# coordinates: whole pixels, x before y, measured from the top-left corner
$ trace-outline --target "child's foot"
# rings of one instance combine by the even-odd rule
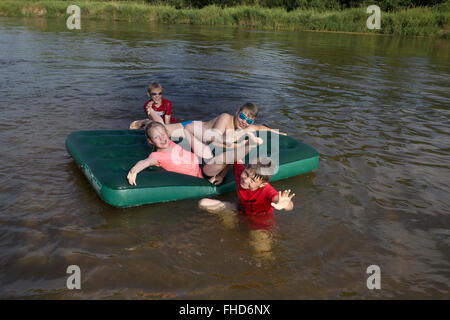
[[[129,128],[133,130],[139,129],[143,129],[149,121],[148,119],[143,119],[145,120],[138,120],[134,121],[131,123]]]
[[[138,120],[134,121],[130,124],[129,129],[136,130],[136,129],[140,129],[142,128],[142,124],[141,120]]]

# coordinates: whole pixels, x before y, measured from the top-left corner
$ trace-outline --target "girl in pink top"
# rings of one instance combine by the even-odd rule
[[[203,176],[199,166],[199,161],[196,155],[191,152],[187,151],[169,139],[168,140],[168,146],[170,150],[159,150],[150,154],[149,158],[157,162],[156,166],[159,166],[166,170],[183,174],[195,176],[203,179]]]
[[[128,181],[131,185],[136,185],[136,178],[137,174],[146,168],[152,166],[159,166],[165,169],[165,170],[194,176],[201,178],[203,178],[201,170],[199,166],[199,161],[196,155],[190,152],[185,150],[170,140],[164,125],[158,122],[151,122],[145,129],[148,142],[156,148],[156,150],[150,154],[148,158],[137,162],[129,172],[127,177]]]

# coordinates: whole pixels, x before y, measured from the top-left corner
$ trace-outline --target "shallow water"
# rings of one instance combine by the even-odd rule
[[[449,41],[439,39],[296,32],[263,32],[226,28],[144,25],[113,22],[82,22],[82,31],[67,31],[64,21],[37,19],[0,18],[0,178],[0,297],[4,298],[111,299],[211,298],[260,299],[331,299],[450,298],[450,229],[449,208],[450,112]],[[147,84],[157,78],[164,86],[164,96],[173,101],[174,117],[206,120],[222,112],[231,112],[248,100],[260,106],[260,121],[278,128],[316,148],[320,154],[319,168],[315,172],[272,183],[276,189],[293,189],[295,209],[291,212],[278,212],[271,236],[271,250],[263,254],[255,251],[252,233],[243,220],[210,214],[197,209],[197,199],[122,209],[113,208],[100,200],[64,148],[65,138],[71,131],[97,129],[126,129],[132,120],[142,118]],[[66,289],[66,267],[73,264],[81,267],[82,290]],[[368,290],[366,268],[373,263],[381,268],[381,290]],[[231,193],[217,198],[231,202],[236,196]]]

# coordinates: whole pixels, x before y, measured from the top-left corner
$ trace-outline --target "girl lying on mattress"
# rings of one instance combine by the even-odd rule
[[[210,160],[205,163],[200,164],[199,158],[193,153],[184,149],[170,140],[168,132],[165,125],[159,122],[153,121],[148,124],[145,128],[145,133],[148,143],[153,145],[154,150],[146,159],[138,161],[128,173],[127,178],[130,185],[136,185],[136,178],[137,174],[146,168],[152,166],[159,166],[166,170],[207,179],[212,183],[216,185],[221,183],[228,170],[227,162],[234,162],[243,158],[249,151],[253,147],[262,144],[263,140],[250,132],[248,134],[249,139],[237,144],[233,148],[213,157],[211,153],[203,157]],[[190,138],[196,141],[188,141],[193,148],[198,150],[201,143],[194,138]],[[208,146],[200,149],[211,152]],[[202,153],[197,155],[202,156],[205,152]]]

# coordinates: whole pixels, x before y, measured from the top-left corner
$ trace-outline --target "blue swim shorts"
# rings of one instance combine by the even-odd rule
[[[194,121],[191,120],[187,121],[181,122],[182,126],[184,127],[188,124],[193,122]]]

